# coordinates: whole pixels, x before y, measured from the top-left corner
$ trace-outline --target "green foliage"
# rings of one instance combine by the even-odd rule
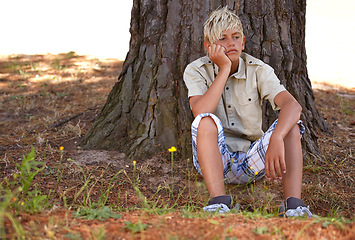
[[[25,195],[31,185],[33,178],[46,167],[44,162],[40,162],[35,160],[35,150],[33,146],[31,146],[31,150],[26,157],[24,154],[21,164],[16,164],[17,169],[20,171],[20,180],[19,180],[21,185],[23,194]]]
[[[111,190],[114,186],[113,181],[117,179],[118,175],[124,170],[120,170],[122,171],[117,172],[111,179],[108,186],[105,190],[101,190],[101,194],[100,196],[97,204],[100,206],[105,206],[106,202],[107,203],[109,196],[109,194]]]
[[[99,229],[94,229],[91,231],[93,238],[94,239],[99,240],[103,240],[107,239],[105,235],[105,230],[102,228],[97,228]]]
[[[258,235],[267,234],[269,230],[268,229],[266,226],[260,226],[262,227],[257,227],[253,229],[253,233],[254,232]]]
[[[147,229],[150,226],[147,224],[143,224],[143,223],[139,221],[140,222],[135,223],[129,222],[123,222],[125,223],[125,227],[124,228],[132,232],[133,233],[141,232]]]
[[[36,190],[32,190],[34,191],[29,191],[27,194],[27,198],[22,202],[21,203],[22,209],[23,207],[26,211],[31,213],[36,212],[42,210],[44,205],[46,205],[47,201],[48,200],[47,195],[42,195],[40,191]]]
[[[69,59],[74,58],[76,55],[77,54],[73,51],[69,51],[71,52],[66,53],[64,57],[64,59],[68,60]]]
[[[20,70],[24,69],[28,63],[26,62],[16,61],[19,60],[19,57],[17,57],[12,60],[16,60],[12,62],[11,61],[9,62],[6,68],[11,72],[18,72]]]
[[[80,232],[78,233],[74,233],[70,232],[66,234],[64,234],[64,237],[70,240],[81,240],[82,238]]]
[[[66,66],[61,64],[61,59],[57,58],[56,58],[52,64],[51,64],[53,68],[55,68],[57,70],[64,70],[62,69],[66,68]]]
[[[10,96],[10,99],[13,100],[20,100],[24,98],[26,96],[22,95],[17,95],[19,96]]]
[[[6,191],[12,191],[14,201],[10,204],[17,209],[21,209],[27,212],[31,213],[39,211],[43,209],[46,205],[48,199],[46,195],[42,195],[40,191],[35,186],[31,189],[33,180],[36,175],[42,171],[45,167],[45,162],[35,161],[35,150],[33,146],[31,146],[31,149],[27,156],[23,155],[23,158],[21,164],[15,164],[19,172],[14,174],[13,181],[10,182],[6,180],[7,185],[5,186],[7,187]]]
[[[327,157],[323,155],[323,159],[315,157],[313,161],[311,160],[309,160],[307,164],[304,168],[306,170],[311,170],[312,172],[325,171],[335,171],[333,170],[337,167],[343,167],[343,166],[345,159],[345,158],[340,162],[336,162],[336,160],[331,156],[330,160],[329,158],[328,160]]]
[[[56,92],[56,96],[59,97],[63,97],[68,96],[68,92],[67,94],[64,90],[63,92]]]
[[[352,101],[349,99],[344,98],[340,98],[340,104],[341,108],[346,115],[350,115],[351,116],[355,115],[354,106],[354,101]]]
[[[88,208],[81,208],[77,210],[77,211],[73,213],[75,217],[81,217],[85,219],[93,220],[96,219],[102,221],[106,220],[109,218],[113,218],[118,219],[122,216],[119,214],[113,213],[109,207],[108,206],[104,206],[106,207],[94,209]]]
[[[0,203],[0,237],[1,239],[5,238],[4,223],[5,218],[9,219],[16,232],[18,239],[23,238],[24,234],[24,231],[22,227],[15,218],[13,213],[10,211],[11,207],[32,213],[42,210],[46,205],[48,196],[40,194],[42,193],[34,187],[34,189],[30,190],[34,177],[45,168],[44,162],[35,161],[35,150],[33,146],[31,146],[31,151],[25,156],[24,154],[21,164],[16,164],[19,174],[14,174],[14,178],[12,182],[5,178],[5,187],[1,182],[0,191],[2,197]]]
[[[329,218],[333,219],[338,217],[339,215],[340,217],[341,210],[340,206],[338,206],[335,204],[333,204],[330,208],[330,209],[327,215],[328,215]]]
[[[15,198],[13,193],[9,190],[4,188],[2,184],[0,184],[0,195],[2,196],[0,202],[0,239],[6,239],[5,225],[4,224],[5,219],[8,219],[11,223],[16,232],[18,239],[22,239],[25,233],[23,228],[20,223],[16,220],[12,213],[9,210],[11,203]]]
[[[18,70],[23,80],[24,79],[25,79],[29,77],[31,75],[25,71],[24,72],[21,68],[20,70]],[[21,85],[18,87],[26,87],[22,85]]]
[[[353,222],[354,222],[354,218],[353,220],[347,219],[341,216],[333,217],[322,217],[315,215],[314,214],[315,221],[318,223],[322,223],[322,228],[326,228],[330,225],[334,225],[338,227],[339,229],[343,229],[343,225],[345,224],[349,224]]]

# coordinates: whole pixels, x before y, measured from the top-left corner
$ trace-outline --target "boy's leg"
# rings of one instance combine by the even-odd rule
[[[285,216],[289,217],[293,217],[302,216],[312,217],[312,214],[309,209],[301,199],[302,176],[303,166],[303,160],[301,143],[300,138],[300,131],[301,126],[295,125],[290,131],[284,140],[285,151],[286,173],[287,174],[283,174],[282,182],[283,180],[284,197],[286,205],[286,209]]]
[[[286,199],[292,197],[301,198],[302,177],[303,163],[302,149],[301,145],[300,136],[300,129],[297,123],[290,131],[284,140],[285,148],[286,174],[283,174],[282,183],[283,181],[284,197]]]
[[[193,158],[193,163],[197,170],[203,177],[210,195],[210,199],[207,206],[202,209],[206,211],[224,213],[230,211],[232,200],[231,196],[225,195],[225,186],[224,184],[226,175],[230,170],[231,160],[229,151],[225,143],[225,138],[223,128],[221,122],[214,114],[208,113],[204,113],[197,116],[193,122],[191,128],[192,136]]]
[[[198,160],[203,177],[209,193],[211,198],[218,196],[225,195],[225,190],[223,170],[223,164],[221,154],[219,150],[218,143],[218,130],[216,125],[214,121],[211,117],[205,117],[201,119],[197,132],[197,152]]]
[[[266,152],[268,148],[270,138],[277,124],[277,119],[269,128],[260,139],[253,143],[250,148],[245,157],[233,162],[231,169],[232,171],[227,174],[227,178],[230,179],[229,183],[243,184],[253,180],[257,180],[265,175],[264,169],[265,165],[264,161]],[[304,126],[300,120],[291,130],[284,140],[285,142],[285,157],[287,172],[283,175],[284,194],[285,200],[289,197],[295,197],[300,198],[301,192],[303,163],[302,162],[302,152],[300,139],[301,135],[304,131]]]

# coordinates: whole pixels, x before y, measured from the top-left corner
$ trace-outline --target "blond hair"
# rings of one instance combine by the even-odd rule
[[[216,41],[222,37],[222,33],[230,29],[235,28],[241,33],[242,37],[244,37],[242,24],[238,16],[230,11],[226,5],[225,7],[221,8],[218,9],[212,12],[209,18],[204,24],[204,41],[207,41],[212,44]]]

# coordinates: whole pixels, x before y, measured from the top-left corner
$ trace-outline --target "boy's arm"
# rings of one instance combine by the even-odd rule
[[[231,69],[231,63],[230,59],[226,56],[224,47],[215,44],[211,45],[205,45],[208,52],[210,59],[219,67],[219,71],[215,79],[209,88],[204,94],[205,95],[192,96],[189,100],[192,111],[195,117],[202,113],[214,113],[217,107],[223,92],[224,87],[227,80],[229,76]]]
[[[276,179],[277,175],[281,180],[282,174],[286,172],[285,156],[284,149],[284,139],[300,118],[302,107],[292,95],[287,91],[283,91],[275,96],[274,100],[275,104],[281,108],[278,119],[278,122],[275,129],[270,138],[269,146],[265,156],[265,172],[268,178]]]

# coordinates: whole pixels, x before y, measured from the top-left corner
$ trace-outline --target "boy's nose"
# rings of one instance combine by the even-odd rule
[[[230,47],[234,47],[236,45],[232,42],[230,42],[230,44],[229,42],[227,46]]]
[[[234,46],[235,44],[233,40],[234,39],[229,39],[227,42],[227,46]]]

